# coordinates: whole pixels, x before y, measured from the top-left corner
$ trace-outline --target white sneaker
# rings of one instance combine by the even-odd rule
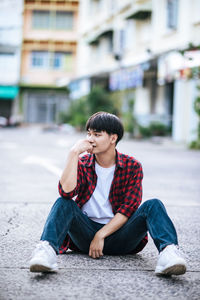
[[[181,256],[179,251],[175,245],[168,245],[159,255],[158,262],[157,260],[157,265],[155,271],[156,275],[165,275],[169,276],[174,275],[181,275],[185,273],[186,271],[186,263],[183,257]]]
[[[40,241],[40,242],[36,247],[36,248],[33,252],[32,259],[31,257],[30,264],[30,271],[33,272],[55,272],[58,270],[57,261],[57,256],[55,250],[50,245],[48,241]]]

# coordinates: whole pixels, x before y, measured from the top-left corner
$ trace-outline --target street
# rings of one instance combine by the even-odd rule
[[[28,265],[31,254],[40,237],[45,220],[52,205],[58,196],[57,186],[60,175],[64,166],[68,151],[77,139],[84,137],[83,133],[66,133],[62,131],[44,131],[39,125],[20,128],[0,128],[0,234],[1,238],[0,249],[0,300],[14,299],[64,299],[93,299],[98,300],[113,299],[179,299],[200,299],[200,205],[200,151],[191,151],[181,144],[176,144],[168,138],[138,141],[125,138],[117,147],[119,151],[133,156],[142,163],[144,173],[143,188],[143,201],[154,198],[162,200],[177,230],[180,248],[188,262],[188,270],[186,274],[169,278],[156,277],[154,271],[157,259],[157,250],[149,236],[149,242],[143,251],[136,255],[118,256],[105,256],[101,259],[95,260],[83,255],[71,252],[58,256],[59,270],[58,274],[38,274],[30,273]]]

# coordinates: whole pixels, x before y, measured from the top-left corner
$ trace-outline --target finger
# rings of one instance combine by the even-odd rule
[[[89,256],[92,257],[93,251],[91,247],[90,246],[89,252]]]
[[[99,259],[102,255],[102,251],[100,250],[98,250],[97,255],[97,256]]]
[[[94,145],[90,144],[89,149],[92,150],[93,150],[93,146]]]
[[[94,251],[90,248],[89,252],[89,256],[93,258],[95,257],[93,257],[94,255]]]
[[[96,251],[91,248],[89,252],[89,257],[90,255],[93,259],[95,257],[93,257],[95,253],[95,252]]]
[[[99,254],[98,249],[95,253],[96,258],[99,258]]]
[[[87,148],[88,150],[92,150],[93,148],[93,147],[92,143],[88,142],[87,143]]]
[[[93,149],[88,149],[87,152],[91,154],[93,153]]]

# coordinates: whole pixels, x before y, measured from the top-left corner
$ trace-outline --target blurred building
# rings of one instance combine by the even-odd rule
[[[200,0],[194,0],[104,0],[81,0],[80,5],[80,26],[77,65],[77,74],[69,85],[72,98],[77,98],[88,93],[94,84],[102,85],[117,97],[123,98],[123,105],[125,110],[127,100],[131,99],[135,100],[134,114],[139,124],[146,126],[152,121],[157,121],[171,126],[173,140],[190,142],[196,136],[197,118],[193,109],[193,105],[197,92],[198,75],[193,74],[195,69],[200,67]]]
[[[76,66],[77,31],[78,8],[79,0],[74,0],[70,1],[66,0],[24,0],[24,15],[23,38],[21,64],[21,81],[20,85],[21,95],[21,106],[23,109],[24,119],[26,122],[41,123],[51,123],[58,119],[59,112],[67,109],[68,103],[68,94],[66,89],[66,85],[70,79],[75,74]]]
[[[12,116],[16,114],[18,103],[19,86],[20,74],[20,53],[21,49],[22,29],[22,20],[23,4],[23,0],[1,0],[0,3],[0,117],[4,117],[10,120]]]

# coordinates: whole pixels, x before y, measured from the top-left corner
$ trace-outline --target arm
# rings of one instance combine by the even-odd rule
[[[93,147],[92,147],[91,143],[86,140],[79,140],[71,149],[68,156],[66,165],[61,177],[60,182],[62,188],[65,193],[69,193],[75,189],[77,185],[77,175],[78,163],[79,155],[85,151],[92,152]]]
[[[119,213],[117,213],[111,220],[96,233],[90,245],[89,254],[92,258],[98,258],[103,255],[103,251],[104,241],[105,238],[113,233],[123,226],[127,221],[129,219],[126,216]]]
[[[137,162],[134,166],[134,173],[132,172],[130,173],[130,177],[128,182],[126,184],[126,190],[124,194],[124,199],[117,211],[117,212],[122,214],[128,217],[129,218],[138,208],[142,201],[142,185],[143,173],[141,164]]]

